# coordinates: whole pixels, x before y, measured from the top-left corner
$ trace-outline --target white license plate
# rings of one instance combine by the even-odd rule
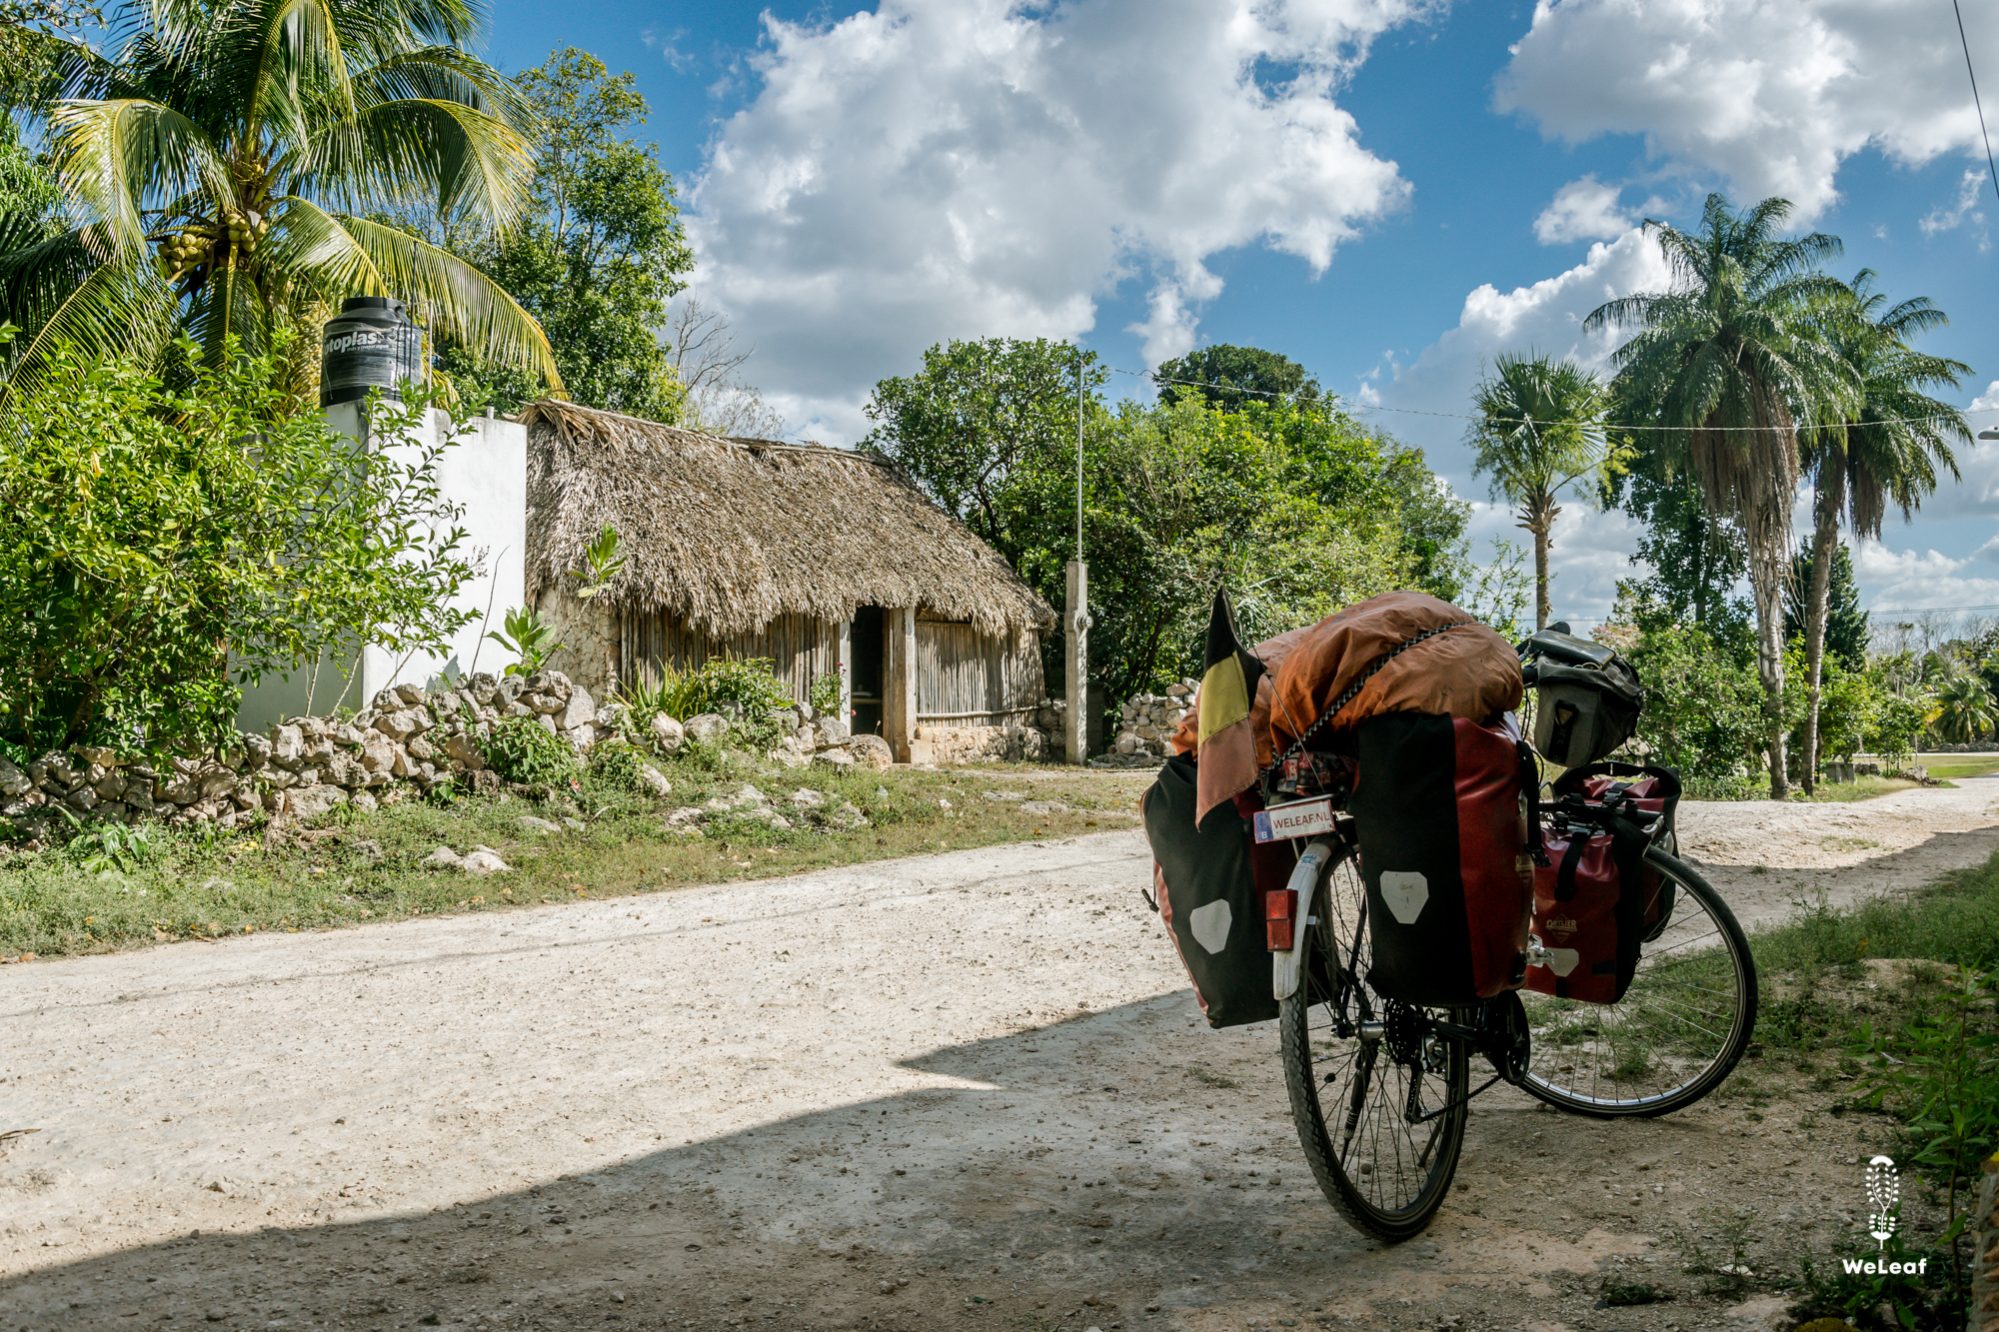
[[[1319,797],[1274,806],[1253,815],[1255,842],[1262,843],[1333,833],[1335,826],[1331,797]]]

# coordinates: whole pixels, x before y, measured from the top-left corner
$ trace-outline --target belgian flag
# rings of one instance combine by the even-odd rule
[[[1258,685],[1265,673],[1264,663],[1241,646],[1225,589],[1217,589],[1207,636],[1205,669],[1197,700],[1198,770],[1196,820],[1201,821],[1212,808],[1254,784],[1258,775],[1257,745],[1251,718]]]

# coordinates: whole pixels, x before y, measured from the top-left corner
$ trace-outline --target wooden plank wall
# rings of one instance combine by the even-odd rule
[[[916,626],[918,720],[951,721],[966,725],[996,724],[1032,711],[1044,693],[1039,645],[1031,634],[1016,641],[982,637],[969,624],[920,619]]]
[[[756,633],[722,640],[708,637],[661,613],[623,615],[620,624],[620,670],[625,679],[642,679],[649,667],[655,676],[662,661],[686,672],[715,657],[769,658],[778,677],[786,682],[795,700],[808,700],[812,682],[823,675],[837,673],[841,626],[800,615],[781,616]]]

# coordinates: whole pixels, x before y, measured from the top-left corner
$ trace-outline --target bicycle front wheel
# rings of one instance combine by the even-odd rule
[[[1686,863],[1655,846],[1646,852],[1647,863],[1661,875],[1672,898],[1671,915],[1653,941],[1646,943],[1628,991],[1615,1005],[1592,1004],[1521,990],[1531,1033],[1530,1061],[1522,1087],[1540,1099],[1565,1110],[1599,1117],[1664,1115],[1693,1104],[1718,1086],[1734,1068],[1752,1036],[1757,1007],[1757,979],[1748,944],[1738,923],[1715,889]]]
[[[1446,1197],[1460,1155],[1467,1113],[1468,1063],[1464,1040],[1434,1031],[1427,1011],[1385,1001],[1366,984],[1369,953],[1365,896],[1351,847],[1337,851],[1314,897],[1306,944],[1308,963],[1298,992],[1280,1005],[1281,1047],[1293,1116],[1307,1160],[1324,1195],[1358,1230],[1389,1243],[1405,1240],[1423,1231]]]

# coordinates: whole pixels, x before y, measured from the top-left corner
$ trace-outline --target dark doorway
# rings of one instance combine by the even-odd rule
[[[883,717],[884,689],[885,612],[882,607],[867,606],[857,609],[851,624],[850,639],[850,676],[853,710],[852,727],[855,734],[880,734]]]

